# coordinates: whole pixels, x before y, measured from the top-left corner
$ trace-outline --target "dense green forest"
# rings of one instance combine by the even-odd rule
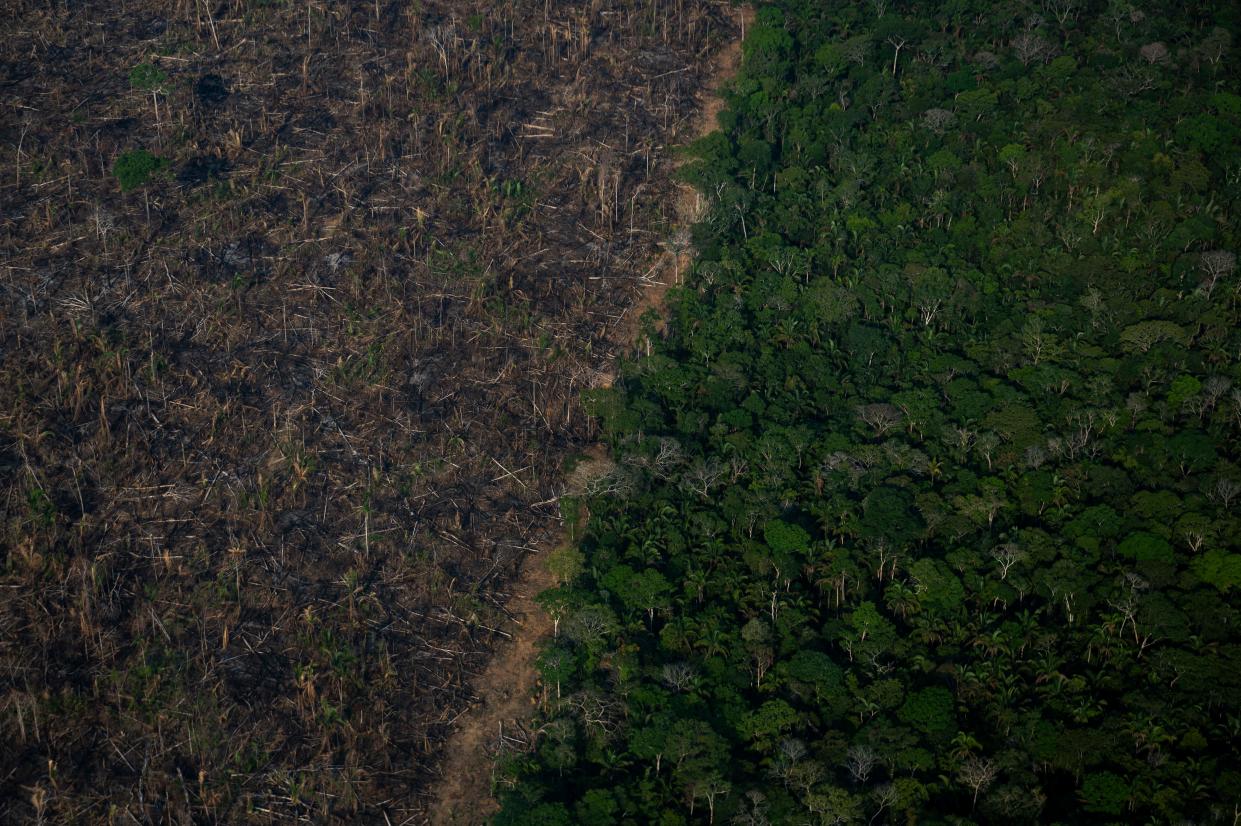
[[[579,545],[552,560],[563,585],[541,597],[558,626],[539,658],[544,681],[536,749],[506,757],[497,783],[506,803],[498,824],[1237,823],[1241,813],[1241,604],[1241,274],[1237,271],[1241,122],[1238,61],[1241,9],[1235,2],[837,2],[781,0],[761,5],[716,133],[694,145],[685,172],[712,205],[692,235],[699,257],[642,355],[628,363],[616,388],[592,398],[617,465],[587,496]]]

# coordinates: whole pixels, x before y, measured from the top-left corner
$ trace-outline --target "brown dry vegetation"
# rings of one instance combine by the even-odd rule
[[[0,23],[0,253],[0,738],[0,821],[131,823],[420,822],[444,733],[473,698],[468,687],[507,626],[508,587],[526,555],[554,535],[559,462],[592,436],[577,395],[609,371],[617,327],[674,224],[666,145],[686,134],[711,52],[731,34],[727,7],[704,0],[525,0],[515,3],[280,0],[72,3],[12,2]],[[122,194],[110,170],[119,154],[139,147],[171,162],[147,187]],[[131,88],[129,71],[145,62],[167,75],[156,93]]]

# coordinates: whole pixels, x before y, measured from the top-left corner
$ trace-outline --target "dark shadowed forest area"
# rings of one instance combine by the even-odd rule
[[[515,632],[504,606],[522,561],[558,536],[565,460],[598,434],[581,407],[581,391],[607,383],[631,308],[673,228],[669,147],[682,139],[713,54],[735,37],[735,13],[725,4],[695,0],[444,2],[440,0],[176,0],[172,2],[9,0],[0,16],[0,739],[0,821],[15,823],[424,823],[440,751],[495,643]]]
[[[684,174],[710,201],[691,237],[698,258],[649,335],[650,355],[626,361],[613,388],[588,393],[616,465],[581,501],[589,515],[573,528],[581,543],[551,560],[560,584],[541,597],[556,626],[543,648],[537,742],[502,757],[500,824],[1221,824],[1241,823],[1241,604],[1241,288],[1238,198],[1241,193],[1241,7],[1229,2],[782,0],[760,4],[717,133],[696,143]]]

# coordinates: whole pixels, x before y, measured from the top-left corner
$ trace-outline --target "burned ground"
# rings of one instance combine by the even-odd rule
[[[598,0],[590,3],[184,2],[165,16],[140,3],[19,3],[0,25],[0,170],[0,528],[0,737],[0,820],[61,822],[287,822],[295,819],[417,822],[424,817],[438,749],[506,619],[507,587],[525,558],[555,535],[560,461],[593,435],[577,397],[609,373],[623,317],[675,220],[668,148],[688,131],[710,54],[731,34],[726,6],[682,0]],[[145,180],[122,192],[118,161],[128,157]]]

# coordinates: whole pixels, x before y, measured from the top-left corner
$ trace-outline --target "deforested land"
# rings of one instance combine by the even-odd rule
[[[40,823],[420,823],[429,816],[443,746],[494,646],[517,631],[505,610],[517,571],[560,539],[565,476],[598,427],[582,410],[581,391],[609,383],[642,290],[665,276],[660,262],[685,234],[674,207],[673,148],[690,134],[714,53],[737,36],[738,14],[730,5],[682,0],[490,2],[13,2],[0,23],[0,627],[0,821]]]

